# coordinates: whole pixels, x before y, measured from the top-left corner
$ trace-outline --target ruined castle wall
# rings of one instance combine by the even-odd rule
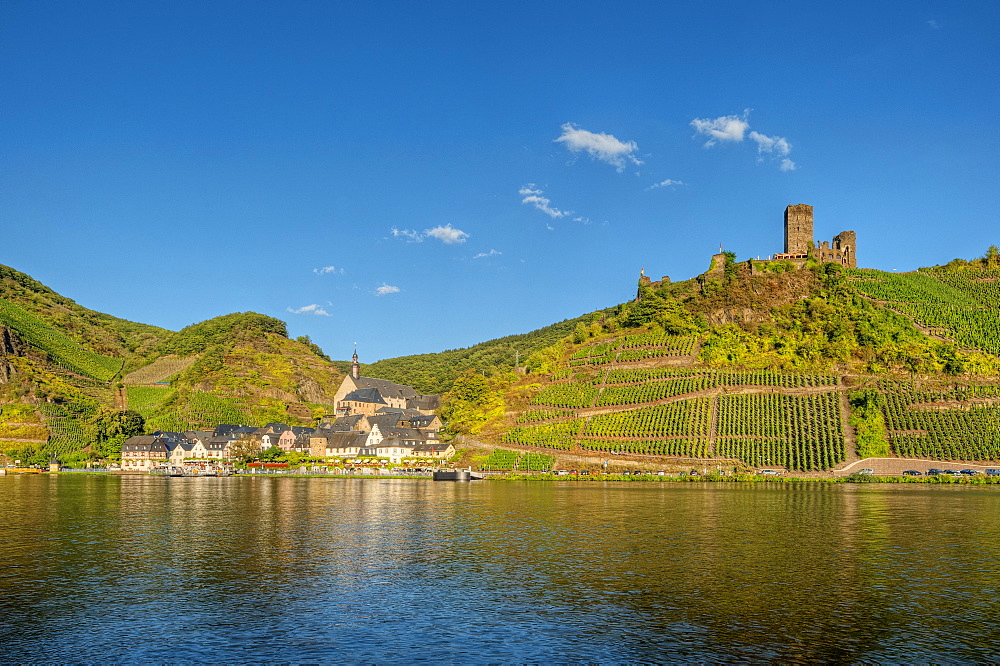
[[[849,268],[857,268],[856,249],[856,233],[853,231],[843,231],[832,239],[834,248],[840,251],[843,257],[842,264]]]

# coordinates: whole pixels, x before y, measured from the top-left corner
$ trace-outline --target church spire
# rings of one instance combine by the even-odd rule
[[[351,375],[355,380],[359,379],[360,375],[360,366],[358,362],[358,357],[356,343],[352,359],[353,361],[351,368]]]

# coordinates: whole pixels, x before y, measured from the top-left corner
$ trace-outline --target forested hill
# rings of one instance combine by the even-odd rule
[[[525,364],[530,356],[571,334],[578,324],[592,321],[602,316],[603,310],[588,315],[566,320],[523,334],[512,335],[484,342],[467,348],[424,354],[385,359],[365,366],[363,370],[366,375],[385,379],[409,385],[426,394],[440,394],[449,390],[458,375],[468,370],[489,374],[505,370],[513,370],[516,363]]]
[[[15,459],[44,463],[53,455],[66,462],[116,455],[121,438],[101,429],[112,415],[128,408],[145,418],[144,430],[181,430],[210,428],[220,423],[314,425],[316,417],[333,412],[333,396],[345,372],[306,337],[290,340],[283,321],[252,312],[224,315],[174,331],[128,321],[82,307],[25,274],[0,265],[0,460]]]

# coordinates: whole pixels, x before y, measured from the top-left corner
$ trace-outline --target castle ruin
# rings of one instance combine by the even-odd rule
[[[784,215],[784,252],[773,255],[773,261],[791,261],[801,267],[810,255],[821,263],[834,262],[848,268],[856,268],[856,233],[852,231],[843,231],[830,241],[814,242],[813,219],[813,206],[805,204],[793,204],[786,207]]]
[[[843,231],[833,237],[832,241],[814,242],[814,229],[813,206],[806,204],[791,204],[786,207],[784,214],[784,252],[775,254],[767,260],[792,263],[798,268],[803,268],[810,258],[821,263],[836,263],[848,268],[857,268],[856,249],[856,231]],[[727,259],[720,246],[720,254],[713,255],[710,269],[698,279],[722,273]],[[664,276],[660,281],[653,281],[642,269],[640,276],[640,289],[635,300],[640,300],[643,286],[655,288],[670,283],[670,277]],[[752,260],[747,263],[751,274],[762,274],[766,269],[763,260]]]

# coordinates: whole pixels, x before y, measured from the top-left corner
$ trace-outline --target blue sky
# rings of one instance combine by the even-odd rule
[[[744,258],[782,251],[782,211],[789,202],[814,205],[818,239],[856,229],[860,265],[901,271],[979,254],[998,243],[1000,2],[672,3],[170,2],[8,2],[0,3],[0,234],[0,262],[24,271],[89,308],[172,329],[228,312],[253,310],[285,319],[293,336],[308,334],[334,358],[347,358],[356,340],[363,361],[462,347],[617,304],[632,297],[639,270],[683,280],[703,271],[720,244]]]

